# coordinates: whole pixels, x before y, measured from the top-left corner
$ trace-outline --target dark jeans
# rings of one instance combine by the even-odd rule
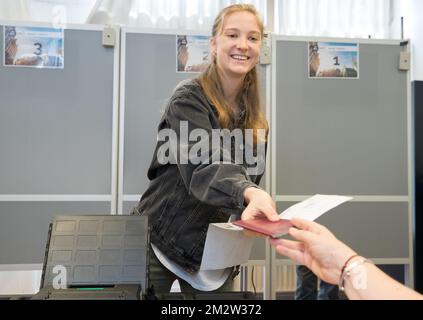
[[[295,294],[295,300],[338,300],[339,298],[338,294],[339,294],[338,286],[329,284],[321,280],[320,281],[320,288],[318,291],[318,279],[311,270],[304,266],[298,266],[296,271],[297,273],[297,286]]]
[[[192,287],[189,283],[182,279],[178,277],[173,273],[166,268],[158,259],[155,254],[152,248],[150,248],[149,278],[149,285],[150,287],[154,286],[154,292],[157,294],[164,294],[169,293],[172,285],[175,280],[178,280],[180,285],[181,291],[182,293],[186,293],[193,294],[203,292]],[[228,278],[224,284],[218,289],[210,292],[224,292],[233,291],[234,280],[234,276],[232,273]]]

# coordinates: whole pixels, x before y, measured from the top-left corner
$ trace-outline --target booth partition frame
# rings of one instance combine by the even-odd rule
[[[57,185],[58,192],[30,192],[15,190],[9,193],[6,185],[0,193],[0,204],[5,208],[19,206],[29,214],[43,214],[43,208],[48,209],[49,207],[60,208],[57,214],[66,213],[73,214],[75,209],[79,213],[115,214],[117,202],[118,121],[119,95],[120,37],[119,28],[114,27],[116,34],[116,45],[112,48],[105,48],[101,46],[103,26],[99,25],[84,25],[66,24],[60,27],[64,29],[64,69],[53,70],[49,69],[43,69],[4,67],[3,62],[4,51],[2,51],[1,66],[2,71],[7,71],[19,79],[25,76],[21,73],[27,73],[31,74],[35,72],[55,74],[58,78],[61,72],[68,79],[76,79],[72,73],[76,72],[70,62],[81,58],[72,54],[78,49],[69,44],[78,45],[79,40],[83,45],[79,48],[81,54],[87,61],[100,57],[101,61],[107,61],[107,65],[95,67],[105,68],[98,74],[108,74],[107,79],[102,79],[111,90],[106,92],[104,88],[99,88],[99,92],[103,91],[100,97],[81,97],[81,99],[91,99],[89,103],[97,101],[107,101],[105,105],[97,106],[99,111],[102,107],[111,107],[105,110],[103,119],[110,119],[110,124],[101,123],[102,129],[110,133],[110,141],[103,143],[103,151],[109,142],[106,153],[110,156],[103,165],[107,171],[102,179],[109,185],[101,187],[107,192],[96,193],[95,188],[89,187],[95,192],[87,193],[78,193],[78,189],[83,189],[84,181],[75,180],[72,186],[64,183]],[[19,277],[19,271],[31,271],[36,284],[42,264],[33,262],[35,256],[27,262],[23,261],[27,259],[16,252],[18,260],[23,262],[0,263],[0,271],[5,273],[10,278]],[[51,23],[44,23],[13,21],[0,21],[1,33],[1,39],[3,39],[4,26],[55,28]],[[100,54],[93,53],[89,50],[97,50],[96,43],[100,44]],[[26,208],[40,205],[41,207],[33,212]],[[53,185],[42,187],[47,190],[53,190],[57,188]],[[60,188],[73,191],[71,193],[60,192]],[[50,101],[56,104],[58,110],[61,106],[59,101]],[[74,99],[80,98],[77,96],[85,93],[75,93]],[[72,156],[83,158],[86,155],[82,154]],[[66,176],[66,168],[63,166],[62,173]],[[84,41],[88,44],[88,48],[84,47]],[[64,115],[72,111],[64,110]],[[42,262],[43,258],[41,255],[38,260]],[[47,233],[41,237],[47,239]],[[49,150],[54,153],[60,150]],[[95,181],[95,177],[87,178]],[[46,99],[45,106],[50,102]],[[32,232],[39,234],[37,229]],[[30,105],[36,107],[40,107],[36,104]],[[32,154],[27,154],[29,160]],[[22,189],[28,189],[24,184]],[[66,119],[65,115],[59,119]],[[4,49],[2,42],[0,48]],[[74,122],[75,126],[80,122]],[[7,150],[1,152],[13,152]],[[5,220],[1,223],[5,226]],[[78,107],[76,101],[74,106]],[[48,229],[46,224],[44,230]],[[58,163],[53,166],[60,166]],[[19,223],[26,223],[24,220]],[[94,129],[97,124],[93,124]],[[68,141],[63,141],[64,145]],[[20,290],[29,290],[24,288]]]
[[[401,131],[402,137],[406,144],[404,151],[406,158],[403,162],[398,161],[404,183],[404,194],[384,194],[374,195],[346,193],[354,198],[351,203],[361,203],[365,205],[371,203],[377,203],[386,204],[388,208],[390,203],[401,205],[406,212],[403,222],[407,229],[407,234],[402,234],[402,240],[409,243],[403,248],[406,252],[405,256],[397,257],[383,257],[376,254],[367,257],[377,264],[392,265],[403,265],[406,285],[413,287],[414,264],[413,251],[413,225],[414,199],[413,170],[414,166],[413,155],[413,131],[411,101],[411,92],[410,71],[398,71],[399,61],[399,56],[394,60],[396,54],[389,53],[389,46],[401,48],[397,51],[409,51],[408,41],[388,40],[301,37],[279,36],[273,36],[272,43],[272,93],[271,138],[271,173],[272,177],[271,186],[272,196],[278,204],[286,203],[282,209],[307,198],[317,193],[326,193],[329,189],[332,194],[340,194],[337,190],[325,186],[325,190],[321,191],[317,189],[315,193],[309,194],[282,194],[279,189],[277,178],[282,168],[278,161],[279,140],[283,138],[277,130],[286,123],[281,123],[279,114],[285,111],[287,117],[292,116],[296,106],[300,108],[305,106],[299,102],[300,98],[296,101],[278,101],[279,93],[283,91],[282,97],[293,97],[290,93],[286,93],[279,81],[288,79],[292,76],[293,82],[298,81],[316,81],[323,86],[327,85],[329,87],[336,81],[343,81],[347,83],[357,81],[362,81],[362,76],[366,73],[360,61],[360,78],[350,80],[318,79],[298,80],[298,75],[280,74],[287,70],[281,57],[285,55],[288,60],[290,52],[283,52],[283,46],[277,47],[281,43],[297,46],[301,44],[308,47],[308,42],[325,42],[358,43],[360,48],[360,60],[364,61],[367,59],[366,54],[371,55],[376,53],[370,52],[365,54],[361,53],[368,46],[378,46],[382,52],[392,56],[392,75],[401,79],[397,82],[403,87],[401,104],[397,107],[402,109],[403,123],[399,124],[405,130]],[[276,289],[273,284],[278,281],[274,278],[276,267],[283,265],[292,265],[291,261],[279,258],[273,249],[270,260],[270,271],[266,278],[266,294],[271,299],[276,299]],[[303,78],[308,79],[307,71],[308,55],[304,55],[307,50],[303,46],[301,52],[295,51],[304,62],[295,61],[294,65],[301,64],[301,70],[296,70],[303,74]],[[335,219],[338,209],[334,209],[324,219],[328,220]],[[373,83],[374,89],[389,90],[396,88],[379,88],[377,83]],[[302,96],[307,96],[306,88],[300,87]],[[301,123],[297,123],[299,129],[298,136],[302,137]],[[378,66],[374,66],[373,72],[387,72],[383,70],[378,70]],[[369,247],[374,247],[373,252],[377,251],[377,245],[369,243]],[[295,104],[294,108],[285,105],[291,102]],[[289,160],[285,160],[291,167],[296,167]],[[290,189],[289,184],[284,186],[285,191]],[[304,180],[303,184],[307,185],[307,179],[301,176]],[[301,139],[300,143],[305,143],[308,139]],[[362,163],[358,165],[365,167],[367,163]],[[317,101],[316,108],[322,107]],[[296,110],[299,114],[304,110]],[[386,141],[380,141],[384,146]],[[304,149],[310,145],[303,145]],[[382,114],[379,120],[384,118]],[[340,180],[340,186],[344,183]],[[347,206],[351,204],[345,204],[341,206]],[[379,221],[388,225],[385,221]],[[379,129],[376,124],[375,130]],[[403,73],[401,76],[396,73]],[[332,230],[335,234],[337,230]]]

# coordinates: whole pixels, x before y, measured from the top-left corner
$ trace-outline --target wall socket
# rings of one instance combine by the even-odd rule
[[[411,62],[410,64],[411,56],[409,52],[402,51],[404,52],[400,52],[399,67],[400,70],[406,71],[410,70],[410,68]]]
[[[260,53],[260,64],[262,65],[266,65],[271,64],[272,60],[272,52],[271,48],[272,44],[271,37],[271,33],[269,32],[265,32],[263,36],[262,45]]]
[[[114,28],[110,27],[105,27],[103,31],[103,37],[102,42],[103,46],[108,47],[114,47],[116,43],[116,31]]]

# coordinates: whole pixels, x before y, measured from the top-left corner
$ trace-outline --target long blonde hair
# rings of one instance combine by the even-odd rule
[[[245,121],[243,125],[245,129],[254,129],[254,140],[256,143],[257,133],[257,129],[265,129],[267,138],[268,124],[262,110],[262,104],[260,90],[260,85],[258,77],[257,67],[256,66],[246,74],[243,85],[238,95],[239,102],[245,107]],[[213,57],[211,62],[207,68],[199,77],[199,82],[203,89],[207,97],[215,107],[218,113],[219,118],[219,122],[222,128],[232,128],[235,121],[235,117],[232,109],[225,100],[224,93],[218,70],[216,63],[216,59]],[[222,10],[215,19],[212,31],[212,37],[216,37],[222,31],[224,19],[232,13],[246,11],[252,13],[256,18],[260,28],[261,38],[263,37],[263,23],[257,11],[254,6],[246,4],[236,4],[227,7]]]

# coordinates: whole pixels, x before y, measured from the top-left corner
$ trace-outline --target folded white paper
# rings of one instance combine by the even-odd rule
[[[200,270],[216,270],[243,264],[248,261],[255,238],[245,236],[242,228],[229,223],[213,223],[209,225]],[[313,221],[328,211],[341,204],[352,199],[351,197],[332,195],[316,195],[290,207],[280,214],[281,218],[289,220],[295,217]]]

